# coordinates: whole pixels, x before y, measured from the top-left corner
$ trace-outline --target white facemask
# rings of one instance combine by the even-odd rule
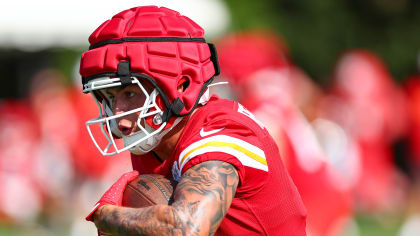
[[[135,154],[144,154],[154,149],[165,135],[182,120],[182,117],[177,118],[172,126],[164,131],[167,122],[162,122],[162,118],[163,112],[156,103],[156,99],[158,92],[155,88],[150,95],[136,77],[132,77],[132,83],[139,86],[145,97],[145,101],[143,105],[135,109],[116,115],[114,115],[109,104],[111,104],[105,95],[101,93],[104,97],[100,103],[94,93],[95,91],[99,93],[101,89],[121,86],[121,82],[119,78],[111,78],[110,77],[94,79],[85,85],[84,92],[90,92],[93,94],[99,109],[99,116],[86,122],[86,126],[91,138],[98,149],[104,156],[110,156],[128,150]],[[118,128],[117,123],[117,119],[134,113],[140,113],[136,123],[139,130],[129,135],[124,135]],[[155,125],[159,125],[157,129],[149,126],[145,119],[152,116]],[[123,145],[117,143],[116,139],[123,138]],[[96,132],[93,131],[95,126]],[[100,132],[102,135],[97,134]]]

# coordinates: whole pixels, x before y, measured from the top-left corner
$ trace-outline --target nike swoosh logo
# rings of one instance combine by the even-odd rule
[[[203,137],[214,134],[215,133],[219,132],[225,128],[222,128],[209,131],[204,131],[203,127],[200,131],[200,136]]]

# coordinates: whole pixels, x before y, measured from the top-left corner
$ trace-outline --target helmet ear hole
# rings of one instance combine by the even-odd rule
[[[188,76],[184,76],[178,81],[177,88],[178,92],[183,92],[189,87],[190,83],[190,78]]]

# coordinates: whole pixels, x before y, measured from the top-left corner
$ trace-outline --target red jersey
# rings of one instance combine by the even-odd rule
[[[151,153],[141,156],[132,155],[133,168],[142,174],[149,173],[158,173],[179,181],[183,173],[193,166],[205,161],[216,160],[227,162],[233,165],[237,169],[240,181],[232,204],[215,235],[305,235],[306,219],[306,211],[299,194],[281,160],[276,144],[263,125],[255,119],[253,115],[238,103],[213,96],[206,105],[200,108],[190,119],[186,125],[170,158],[161,163]]]

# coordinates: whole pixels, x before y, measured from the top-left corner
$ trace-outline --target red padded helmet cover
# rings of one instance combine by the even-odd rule
[[[211,59],[211,53],[208,45],[204,40],[204,30],[189,18],[181,15],[177,12],[164,7],[146,6],[126,10],[115,15],[111,20],[107,20],[94,31],[89,38],[90,46],[100,45],[82,54],[80,68],[80,74],[84,78],[106,73],[117,73],[119,61],[130,61],[130,73],[136,72],[147,75],[153,78],[171,103],[178,97],[186,106],[179,114],[185,114],[193,108],[204,83],[210,79],[215,73],[214,65]],[[189,80],[189,87],[183,92],[177,92],[178,81],[184,76]],[[113,40],[140,38],[154,38],[149,41],[122,41],[99,45],[105,41],[109,42]],[[192,41],[188,39],[202,39],[202,41]],[[172,38],[178,39],[173,42]]]

